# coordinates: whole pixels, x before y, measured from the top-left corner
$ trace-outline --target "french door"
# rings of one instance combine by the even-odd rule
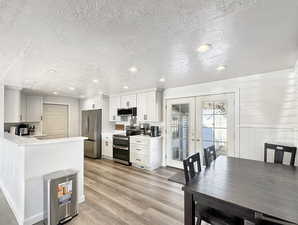
[[[167,136],[166,142],[167,150],[167,165],[173,167],[182,168],[183,166],[182,161],[188,156],[195,152],[195,143],[193,140],[195,137],[195,98],[182,98],[180,99],[168,100],[166,108],[167,110],[167,126],[166,130]]]
[[[183,168],[183,160],[190,155],[197,152],[201,152],[201,158],[203,164],[203,149],[210,146],[214,145],[218,155],[224,155],[235,156],[235,141],[234,137],[235,129],[235,120],[234,94],[222,94],[220,95],[214,95],[176,99],[167,101],[167,119],[166,130],[167,137],[166,141],[167,155],[167,165],[172,167]]]
[[[217,155],[235,156],[235,113],[234,94],[222,94],[220,95],[214,95],[199,97],[196,98],[196,140],[197,138],[196,147],[197,151],[200,151],[203,157],[203,149],[214,145],[216,150]]]

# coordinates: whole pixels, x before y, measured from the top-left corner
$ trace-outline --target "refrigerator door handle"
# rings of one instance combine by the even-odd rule
[[[87,122],[87,129],[89,135],[89,117],[88,115]]]

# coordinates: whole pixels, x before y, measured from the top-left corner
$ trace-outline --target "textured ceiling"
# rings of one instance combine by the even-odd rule
[[[92,95],[101,92],[108,94],[123,91],[123,86],[127,85],[129,90],[158,87],[171,87],[216,80],[293,67],[297,58],[298,22],[298,1],[294,0],[131,0],[120,1],[114,0],[0,0],[0,76],[4,77],[6,84],[32,89],[38,92],[50,93],[57,91],[61,95],[71,96]],[[205,53],[196,52],[198,45],[209,42],[213,46],[211,50]],[[222,64],[227,65],[227,71],[217,72],[216,67]],[[128,70],[132,66],[137,66],[138,72],[132,73]],[[161,77],[166,79],[165,83],[158,82]],[[94,78],[100,82],[94,83]],[[68,88],[74,87],[75,91]]]

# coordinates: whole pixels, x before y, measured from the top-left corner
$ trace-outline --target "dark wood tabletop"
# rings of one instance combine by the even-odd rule
[[[212,163],[210,168],[202,171],[194,182],[187,184],[184,188],[185,191],[199,194],[203,196],[211,196],[219,200],[246,208],[263,214],[298,224],[298,171],[296,167],[266,163],[257,161],[228,157],[221,156]]]

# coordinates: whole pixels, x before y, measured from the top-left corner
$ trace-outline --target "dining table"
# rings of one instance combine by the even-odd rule
[[[296,167],[259,161],[223,156],[219,156],[209,167],[204,169],[190,182],[183,185],[184,197],[184,215],[185,225],[195,225],[195,205],[200,204],[234,215],[248,221],[255,222],[260,220],[264,220],[286,225],[298,224],[298,171]],[[177,176],[173,181],[176,179],[180,182],[184,179]],[[184,176],[182,172],[180,176]]]

